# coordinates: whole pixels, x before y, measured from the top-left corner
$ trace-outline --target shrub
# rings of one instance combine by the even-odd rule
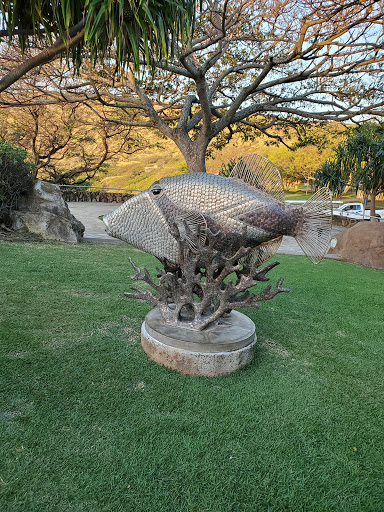
[[[23,192],[26,192],[33,181],[34,175],[34,165],[25,161],[26,155],[26,151],[16,147],[8,142],[0,142],[0,223],[9,223],[11,211],[15,209]]]
[[[221,169],[219,173],[220,176],[229,177],[229,176],[237,162],[238,162],[239,158],[231,158],[227,164],[225,164],[223,162]]]

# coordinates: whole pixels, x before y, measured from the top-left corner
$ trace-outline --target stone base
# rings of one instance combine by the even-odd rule
[[[197,331],[168,325],[163,320],[158,309],[156,308],[147,314],[141,330],[141,344],[148,357],[157,363],[187,375],[213,377],[233,373],[251,362],[254,356],[256,340],[255,325],[248,317],[236,311],[232,311],[228,318],[223,318],[203,331]]]

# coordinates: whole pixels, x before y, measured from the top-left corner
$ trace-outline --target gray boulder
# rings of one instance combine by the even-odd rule
[[[25,229],[32,233],[38,234],[45,239],[56,240],[74,243],[78,242],[82,238],[85,229],[83,224],[71,214],[66,203],[61,195],[60,188],[56,185],[38,180],[34,184],[30,191],[24,195],[19,202],[17,210],[12,212],[12,229],[18,230]]]

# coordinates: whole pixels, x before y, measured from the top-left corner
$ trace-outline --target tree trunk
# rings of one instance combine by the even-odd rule
[[[341,195],[345,195],[346,194],[350,191],[352,187],[351,182],[352,184],[352,174],[350,174],[348,179],[348,183],[345,187]]]
[[[370,193],[370,203],[371,201],[370,208],[370,220],[372,221],[376,221],[379,219],[376,219],[375,214],[375,205],[376,193],[372,191]]]
[[[202,172],[206,172],[205,155],[205,150],[202,154],[202,152],[194,152],[190,153],[187,155],[184,154],[185,159],[187,164],[188,172],[193,173]]]
[[[188,171],[189,173],[206,172],[206,168],[205,159],[207,146],[209,141],[201,141],[196,140],[192,141],[191,139],[184,137],[176,138],[174,140],[185,159],[187,164]]]

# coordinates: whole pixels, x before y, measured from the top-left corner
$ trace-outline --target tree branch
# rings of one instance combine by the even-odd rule
[[[68,37],[65,42],[60,38],[50,47],[45,49],[37,55],[30,58],[12,70],[0,80],[0,93],[2,92],[13,84],[29,71],[34,68],[42,65],[58,57],[63,52],[79,43],[83,39],[85,30],[84,25],[85,21],[83,19],[76,25],[68,29]]]

